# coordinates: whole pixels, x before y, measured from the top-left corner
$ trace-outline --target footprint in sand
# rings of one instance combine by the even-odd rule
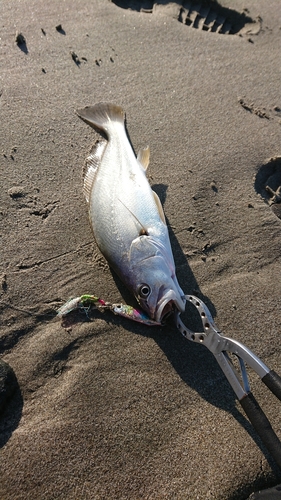
[[[250,17],[248,9],[244,8],[243,12],[238,12],[232,9],[223,6],[212,0],[202,2],[185,0],[178,0],[177,2],[166,0],[111,0],[119,7],[148,13],[159,14],[165,14],[176,19],[185,25],[202,30],[222,34],[237,34],[241,36],[257,35],[260,31],[262,26],[262,19],[258,16],[257,20]]]
[[[281,157],[274,157],[269,159],[266,163],[262,165],[257,174],[255,180],[255,190],[262,196],[264,200],[268,203],[275,215],[281,219]]]

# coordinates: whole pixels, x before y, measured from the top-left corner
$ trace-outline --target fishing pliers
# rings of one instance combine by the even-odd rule
[[[274,431],[268,419],[254,397],[251,391],[246,368],[246,364],[256,372],[262,381],[277,398],[281,401],[281,378],[274,370],[270,370],[252,351],[240,342],[222,335],[220,331],[216,325],[208,308],[200,299],[192,295],[185,295],[186,300],[195,306],[200,315],[203,326],[203,332],[193,332],[184,325],[180,317],[180,313],[177,312],[175,318],[177,327],[184,337],[193,342],[205,345],[215,357],[225,375],[237,396],[239,401],[250,421],[266,447],[281,470],[281,443]],[[238,361],[238,371],[231,358],[232,354]]]

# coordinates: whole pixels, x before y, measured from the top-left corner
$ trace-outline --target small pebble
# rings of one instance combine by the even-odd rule
[[[74,62],[78,65],[80,64],[80,60],[77,54],[73,51],[71,51],[71,56]]]
[[[15,199],[20,198],[25,196],[25,193],[22,187],[18,186],[14,186],[8,190],[8,194],[11,198]]]
[[[5,293],[7,290],[7,275],[5,274],[3,274],[1,280],[2,282],[1,283],[2,289]]]
[[[217,192],[218,191],[215,181],[212,181],[210,184],[210,186],[214,192]]]
[[[17,45],[22,45],[26,43],[26,41],[24,35],[21,33],[17,32],[16,35],[15,42],[16,40]]]

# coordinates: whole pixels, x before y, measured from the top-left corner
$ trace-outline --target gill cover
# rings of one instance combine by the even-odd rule
[[[172,311],[174,306],[183,313],[185,306],[184,294],[179,285],[175,273],[175,268],[174,263],[165,247],[158,241],[149,236],[141,236],[132,241],[129,257],[131,272],[130,287],[141,306],[150,316],[153,319],[160,322],[165,314]],[[147,292],[146,288],[149,288],[149,293],[142,293]]]

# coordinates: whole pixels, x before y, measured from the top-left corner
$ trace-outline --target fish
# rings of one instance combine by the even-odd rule
[[[149,147],[140,150],[136,156],[129,140],[125,126],[125,114],[121,106],[102,102],[76,111],[81,119],[101,134],[101,138],[95,143],[85,162],[83,190],[89,209],[89,216],[95,240],[99,249],[112,268],[135,297],[141,307],[153,321],[160,323],[174,311],[184,312],[186,299],[176,277],[175,266],[165,217],[162,205],[158,196],[151,188],[146,175],[150,153]]]

